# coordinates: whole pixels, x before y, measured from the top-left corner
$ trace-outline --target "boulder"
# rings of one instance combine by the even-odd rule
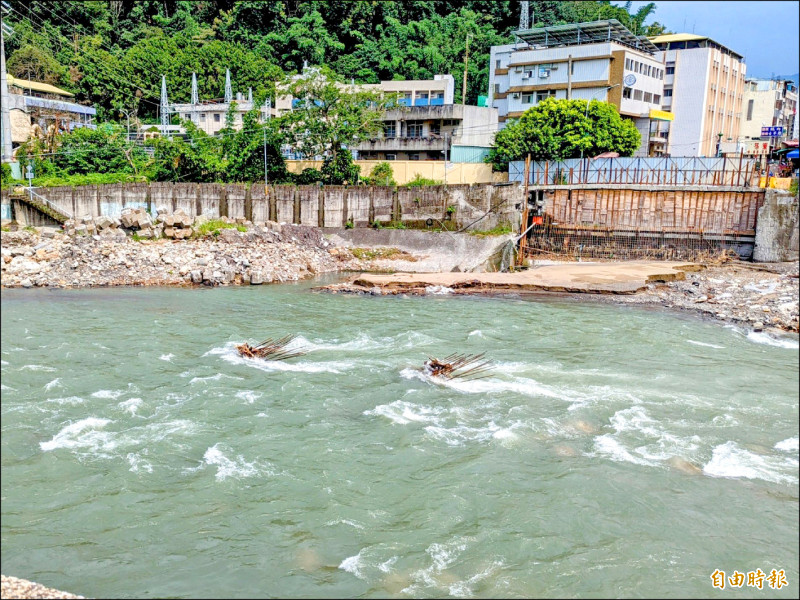
[[[250,285],[259,285],[263,284],[263,278],[262,274],[260,270],[253,270],[250,274]]]

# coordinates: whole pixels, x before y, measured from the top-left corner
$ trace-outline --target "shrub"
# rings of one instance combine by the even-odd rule
[[[374,166],[369,176],[363,177],[361,181],[367,185],[394,186],[398,185],[393,178],[393,171],[391,165],[387,162],[383,161]]]
[[[422,177],[419,173],[416,173],[414,179],[405,184],[406,187],[417,187],[428,186],[441,185],[444,183],[439,180],[430,179]]]

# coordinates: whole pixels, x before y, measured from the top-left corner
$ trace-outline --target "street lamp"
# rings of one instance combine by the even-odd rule
[[[589,107],[591,102],[598,93],[607,91],[614,88],[619,86],[621,84],[613,84],[615,85],[608,86],[592,94],[587,102],[587,105],[585,113],[585,119],[589,120],[588,119],[588,115]],[[583,152],[584,154],[583,147],[581,149],[581,162],[583,159]]]

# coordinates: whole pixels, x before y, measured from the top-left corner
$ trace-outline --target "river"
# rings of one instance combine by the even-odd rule
[[[89,597],[127,598],[386,597],[707,597],[714,594],[712,573],[784,572],[786,583],[779,589],[725,586],[727,597],[798,596],[798,338],[776,338],[656,310],[566,298],[371,297],[311,292],[316,283],[204,289],[120,288],[80,290],[3,290],[2,306],[2,572]],[[421,373],[424,359],[453,353],[485,353],[494,365],[485,379],[438,381]],[[239,358],[233,345],[296,333],[309,353],[280,363]]]

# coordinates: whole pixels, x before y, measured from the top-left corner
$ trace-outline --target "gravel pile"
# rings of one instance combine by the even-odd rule
[[[0,596],[4,599],[82,599],[84,596],[75,595],[46,587],[40,584],[23,579],[2,575],[1,578],[2,583]]]
[[[798,275],[799,263],[751,263],[732,261],[718,265],[710,265],[700,271],[687,273],[685,280],[659,284],[649,284],[646,291],[630,296],[618,297],[614,301],[629,303],[656,304],[672,309],[693,311],[709,317],[757,331],[770,330],[798,333],[800,329],[800,316],[798,312],[800,289]]]
[[[119,229],[108,229],[94,235],[79,234],[67,235],[57,230],[3,232],[0,265],[3,287],[85,287],[133,285],[167,285],[171,286],[255,284],[294,281],[319,273],[363,268],[363,263],[349,254],[331,254],[332,245],[323,238],[318,228],[298,226],[283,226],[278,229],[254,226],[243,232],[233,229],[222,229],[219,234],[188,240],[134,240]]]

